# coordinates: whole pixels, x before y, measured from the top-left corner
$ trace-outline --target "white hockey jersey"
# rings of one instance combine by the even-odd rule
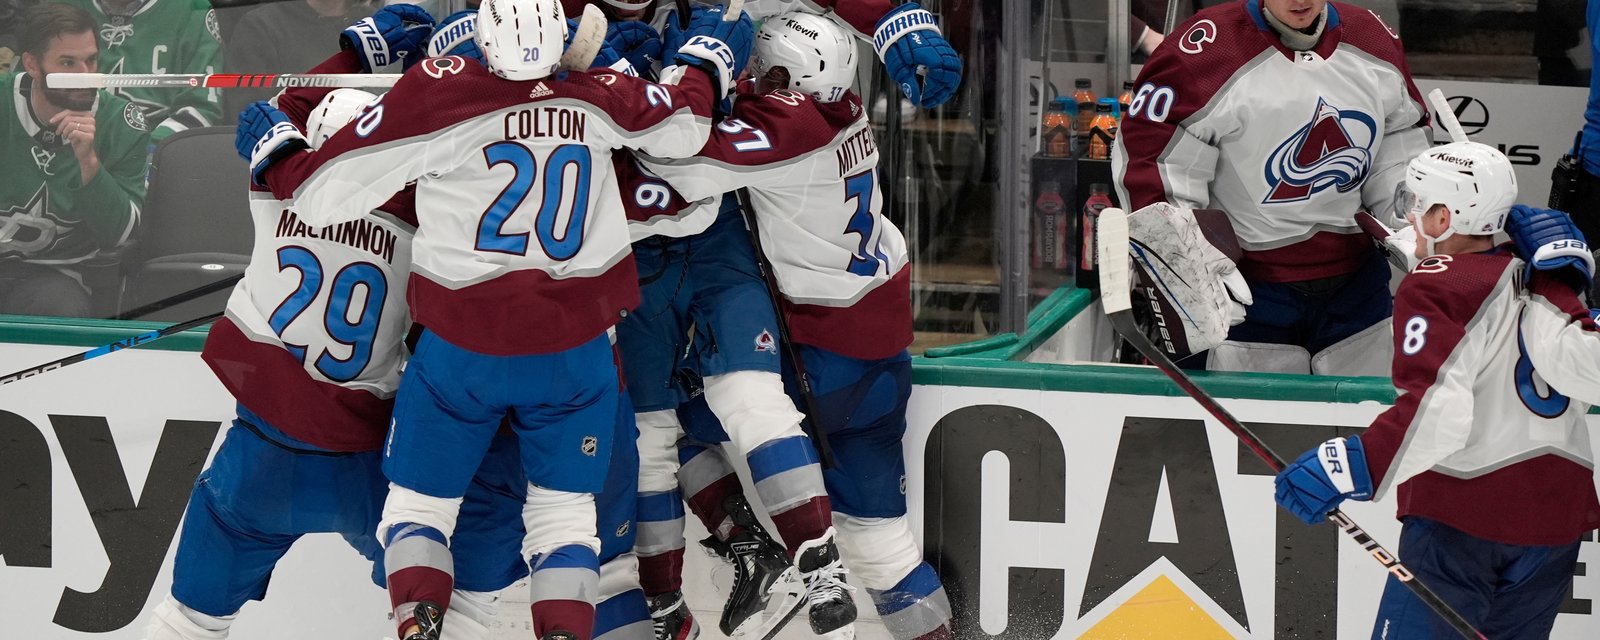
[[[877,22],[898,4],[890,0],[747,0],[743,10],[757,20],[795,11],[826,15],[830,12],[835,19],[862,37],[872,38]],[[669,12],[676,9],[676,0],[657,0],[652,8],[653,13],[646,13],[647,21],[659,30],[663,28]],[[606,8],[603,0],[562,0],[566,15],[571,16],[581,15],[583,5],[594,4]],[[693,0],[694,4],[708,5],[719,3],[700,0]]]
[[[1538,271],[1525,289],[1521,281],[1524,264],[1505,247],[1489,253],[1429,257],[1403,280],[1395,298],[1393,379],[1401,395],[1361,436],[1377,499],[1398,488],[1399,515],[1421,515],[1485,539],[1509,544],[1548,545],[1569,543],[1600,525],[1600,504],[1596,498],[1591,444],[1584,416],[1592,403],[1600,402],[1600,332],[1570,287]]]
[[[911,344],[912,331],[907,250],[902,233],[881,214],[881,193],[877,179],[878,150],[864,110],[854,92],[834,103],[823,103],[789,90],[741,97],[734,104],[733,116],[716,126],[704,150],[698,156],[675,160],[645,159],[645,164],[690,202],[713,198],[740,187],[748,187],[760,232],[761,247],[772,264],[784,301],[793,340],[857,358],[875,359],[893,356]]]
[[[675,157],[696,153],[707,139],[713,90],[708,75],[691,69],[678,86],[657,85],[613,72],[565,73],[543,80],[514,82],[499,78],[474,61],[452,56],[427,59],[410,69],[386,96],[314,153],[299,154],[277,162],[265,175],[276,196],[293,199],[295,212],[311,224],[331,224],[358,218],[414,179],[419,223],[409,301],[416,321],[454,345],[491,356],[549,353],[577,346],[601,334],[639,301],[637,282],[611,157],[614,148],[640,149],[658,156]]]
[[[398,198],[368,216],[322,228],[310,226],[281,201],[264,191],[250,192],[255,238],[250,264],[227,302],[225,317],[213,325],[201,356],[238,401],[273,427],[294,438],[333,451],[376,450],[384,438],[406,351],[404,341],[411,324],[405,298],[415,223],[408,198]]]
[[[1327,4],[1327,24],[1317,47],[1299,52],[1287,48],[1261,14],[1260,0],[1237,0],[1198,12],[1159,47],[1139,75],[1135,97],[1121,125],[1112,158],[1119,200],[1130,212],[1161,200],[1194,209],[1219,209],[1228,213],[1245,255],[1238,266],[1248,279],[1275,282],[1301,281],[1350,274],[1372,256],[1371,243],[1352,220],[1360,209],[1386,214],[1407,162],[1427,147],[1427,110],[1409,75],[1398,36],[1369,10],[1337,2]]]

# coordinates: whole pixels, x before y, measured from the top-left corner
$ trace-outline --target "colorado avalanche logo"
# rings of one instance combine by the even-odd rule
[[[1372,117],[1360,111],[1338,109],[1320,98],[1311,121],[1278,146],[1267,160],[1265,171],[1268,190],[1262,204],[1277,204],[1302,201],[1331,187],[1342,193],[1360,187],[1371,167],[1371,146],[1376,136],[1376,126]]]

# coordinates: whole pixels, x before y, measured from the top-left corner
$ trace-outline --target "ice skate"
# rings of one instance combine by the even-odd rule
[[[674,591],[651,597],[648,602],[655,640],[693,640],[699,637],[699,625],[686,605],[681,591]]]

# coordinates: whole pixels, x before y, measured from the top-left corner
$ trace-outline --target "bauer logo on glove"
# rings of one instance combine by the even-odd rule
[[[1128,216],[1133,262],[1137,275],[1135,288],[1145,296],[1152,313],[1151,338],[1175,359],[1210,349],[1224,341],[1230,327],[1244,321],[1246,307],[1253,301],[1248,287],[1232,258],[1241,254],[1230,223],[1221,211],[1183,209],[1167,203],[1155,203]]]

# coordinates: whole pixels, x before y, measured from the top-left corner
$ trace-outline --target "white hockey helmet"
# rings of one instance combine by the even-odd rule
[[[378,99],[375,94],[355,88],[341,88],[330,91],[308,115],[306,123],[306,135],[312,148],[316,149],[357,116],[365,107]]]
[[[1501,231],[1517,195],[1516,177],[1508,158],[1494,147],[1477,142],[1463,141],[1433,147],[1410,161],[1394,202],[1398,216],[1418,221],[1436,205],[1445,205],[1451,212],[1451,223],[1446,232],[1431,240],[1439,241],[1458,233],[1469,235],[1491,235]]]
[[[556,68],[563,52],[567,29],[567,23],[560,0],[483,0],[479,7],[475,38],[488,69],[500,77],[515,81],[539,79],[549,76]]]
[[[767,20],[756,35],[753,66],[757,78],[764,77],[775,68],[784,68],[788,75],[788,88],[809,95],[822,102],[834,102],[844,97],[845,93],[855,82],[857,50],[855,39],[830,19],[809,13],[788,13]]]

